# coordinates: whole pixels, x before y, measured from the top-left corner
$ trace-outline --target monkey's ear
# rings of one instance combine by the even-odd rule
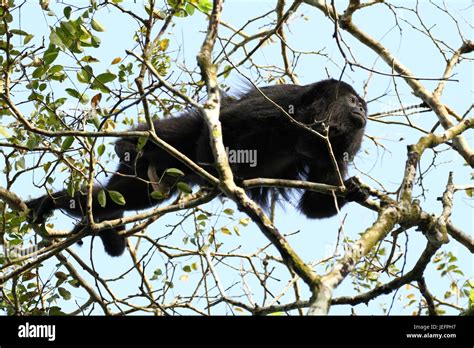
[[[301,106],[306,107],[308,107],[312,105],[315,100],[320,99],[321,99],[321,89],[316,86],[314,85],[316,84],[314,84],[307,86],[307,89],[301,94],[300,99],[299,101]]]
[[[325,103],[328,99],[331,94],[330,94],[333,83],[332,80],[323,80],[325,81],[320,81],[306,86],[306,90],[301,94],[300,101],[301,105],[305,107],[317,106],[318,107]]]
[[[300,104],[302,107],[303,112],[302,113],[301,120],[305,123],[312,123],[316,119],[318,115],[324,115],[328,107],[328,98],[327,92],[324,87],[326,87],[320,83],[316,83],[308,86],[306,91],[301,95]]]

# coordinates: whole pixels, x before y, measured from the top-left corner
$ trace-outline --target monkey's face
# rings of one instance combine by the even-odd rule
[[[302,95],[302,104],[309,107],[303,110],[303,115],[299,118],[307,123],[310,122],[315,130],[322,131],[327,128],[332,129],[338,133],[350,134],[363,132],[367,119],[367,106],[365,102],[349,84],[339,80],[329,79],[308,86],[308,90]]]
[[[349,91],[338,96],[329,106],[327,112],[327,122],[330,127],[334,127],[346,131],[357,131],[362,129],[365,127],[367,120],[367,106],[364,100],[355,93]]]
[[[352,93],[343,97],[343,101],[347,106],[348,113],[347,118],[353,123],[355,127],[361,128],[365,127],[367,119],[367,106],[364,100],[357,95]]]

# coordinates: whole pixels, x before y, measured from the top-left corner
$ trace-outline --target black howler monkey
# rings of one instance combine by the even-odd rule
[[[348,162],[360,148],[366,122],[367,110],[366,104],[349,84],[330,79],[303,86],[293,85],[279,85],[263,87],[260,91],[254,89],[237,99],[223,98],[220,113],[224,144],[230,150],[256,151],[257,161],[252,166],[248,163],[229,163],[237,180],[263,177],[270,178],[295,179],[337,185],[338,181],[335,168],[330,158],[327,146],[323,140],[291,122],[269,99],[277,104],[296,120],[323,134],[329,128],[329,138],[342,178],[346,175]],[[176,178],[165,173],[168,168],[178,168],[186,175],[179,180],[192,184],[203,184],[202,179],[178,160],[150,141],[138,152],[137,148],[138,138],[123,138],[116,141],[115,150],[121,161],[116,172],[105,185],[105,189],[119,192],[125,197],[126,205],[119,205],[109,200],[104,208],[99,205],[97,194],[101,187],[94,187],[92,208],[96,222],[122,217],[125,210],[138,210],[148,208],[160,202],[150,197],[150,193],[157,188],[150,181],[160,180],[159,187],[166,196],[175,193]],[[154,121],[154,126],[159,137],[196,162],[212,170],[213,157],[209,143],[208,127],[198,111],[188,111],[177,117]],[[46,216],[56,209],[61,209],[74,216],[81,217],[85,211],[86,197],[80,193],[71,198],[64,190],[29,201],[27,205],[31,209],[30,220],[37,223],[43,223]],[[298,209],[309,218],[322,218],[331,216],[337,213],[333,196],[306,190],[301,196]],[[107,253],[113,256],[121,255],[125,247],[125,239],[118,234],[124,227],[103,230],[99,233]],[[266,206],[269,188],[251,188],[248,193],[261,204]],[[342,206],[351,198],[338,198],[338,205]],[[139,125],[138,130],[148,129],[146,125]]]

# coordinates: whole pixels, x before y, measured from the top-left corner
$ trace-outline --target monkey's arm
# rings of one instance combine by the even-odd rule
[[[330,193],[326,194],[312,191],[305,191],[300,200],[299,205],[300,211],[310,218],[323,218],[332,216],[337,213],[337,208],[341,209],[347,202],[356,201],[360,202],[365,201],[368,197],[368,193],[359,187],[353,178],[349,178],[344,183],[347,189],[347,194],[343,197],[337,196],[335,200],[334,196]],[[314,167],[310,172],[308,179],[310,181],[327,183],[328,184],[336,185],[336,178],[333,178],[327,175],[323,178],[316,174]]]

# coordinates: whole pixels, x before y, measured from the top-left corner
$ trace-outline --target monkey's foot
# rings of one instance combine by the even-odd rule
[[[351,177],[344,182],[345,187],[346,185],[347,192],[345,196],[346,200],[348,201],[365,202],[369,197],[369,192],[365,189],[360,186],[360,184],[359,180],[355,177]]]
[[[44,223],[46,219],[52,212],[54,208],[54,203],[51,197],[47,195],[26,202],[27,207],[29,208],[29,212],[27,216],[28,220],[32,223],[40,224]]]

